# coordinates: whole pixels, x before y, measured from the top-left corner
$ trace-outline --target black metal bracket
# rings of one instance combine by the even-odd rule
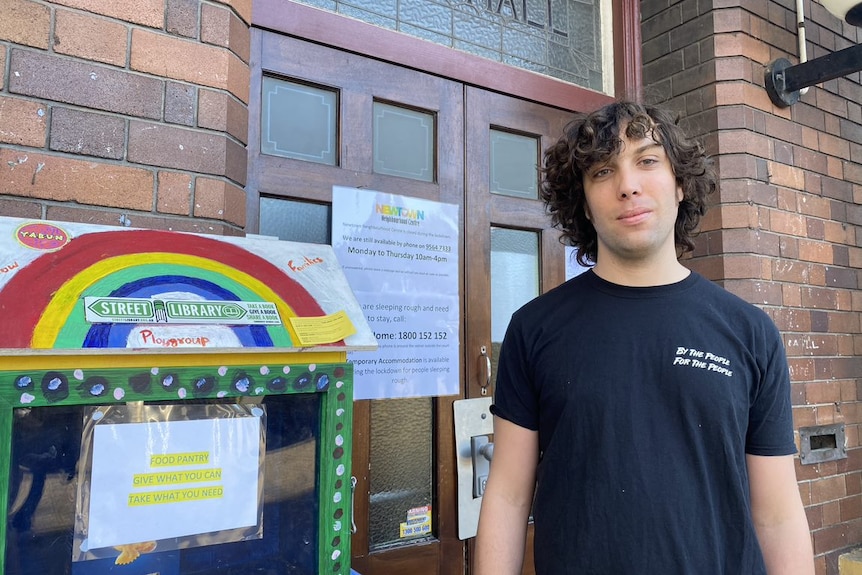
[[[862,70],[862,44],[858,44],[803,63],[792,65],[786,58],[780,58],[772,61],[767,67],[765,73],[765,87],[774,105],[787,108],[799,100],[801,89],[850,74]]]

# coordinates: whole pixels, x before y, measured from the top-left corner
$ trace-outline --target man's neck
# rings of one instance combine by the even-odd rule
[[[690,274],[690,270],[682,265],[678,260],[665,258],[659,261],[647,261],[643,260],[631,261],[599,257],[593,271],[601,278],[612,283],[632,287],[646,287],[671,284],[683,280]]]

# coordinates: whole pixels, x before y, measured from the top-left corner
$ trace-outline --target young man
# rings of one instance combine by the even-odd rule
[[[682,266],[677,257],[693,248],[692,236],[716,183],[711,164],[700,145],[687,139],[671,116],[660,110],[623,101],[572,121],[563,137],[546,154],[542,194],[554,222],[590,270],[530,302],[514,314],[500,352],[495,399],[495,450],[480,515],[475,566],[477,575],[521,574],[527,524],[532,508],[535,528],[535,565],[537,575],[643,574],[672,575],[814,575],[809,529],[796,482],[788,368],[779,332],[765,313]]]

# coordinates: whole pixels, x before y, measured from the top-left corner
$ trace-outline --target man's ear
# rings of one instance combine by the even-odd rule
[[[591,215],[588,204],[584,203],[584,213],[587,220],[590,221],[591,219]]]

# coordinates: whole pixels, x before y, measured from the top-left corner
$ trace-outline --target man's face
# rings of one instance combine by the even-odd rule
[[[586,202],[586,214],[597,231],[598,239],[597,262],[615,260],[619,262],[648,262],[656,258],[672,257],[675,262],[677,256],[674,238],[674,227],[683,193],[676,181],[671,164],[663,147],[649,135],[642,139],[630,139],[624,136],[626,130],[620,129],[622,145],[618,155],[612,156],[606,163],[593,165],[583,176]]]

